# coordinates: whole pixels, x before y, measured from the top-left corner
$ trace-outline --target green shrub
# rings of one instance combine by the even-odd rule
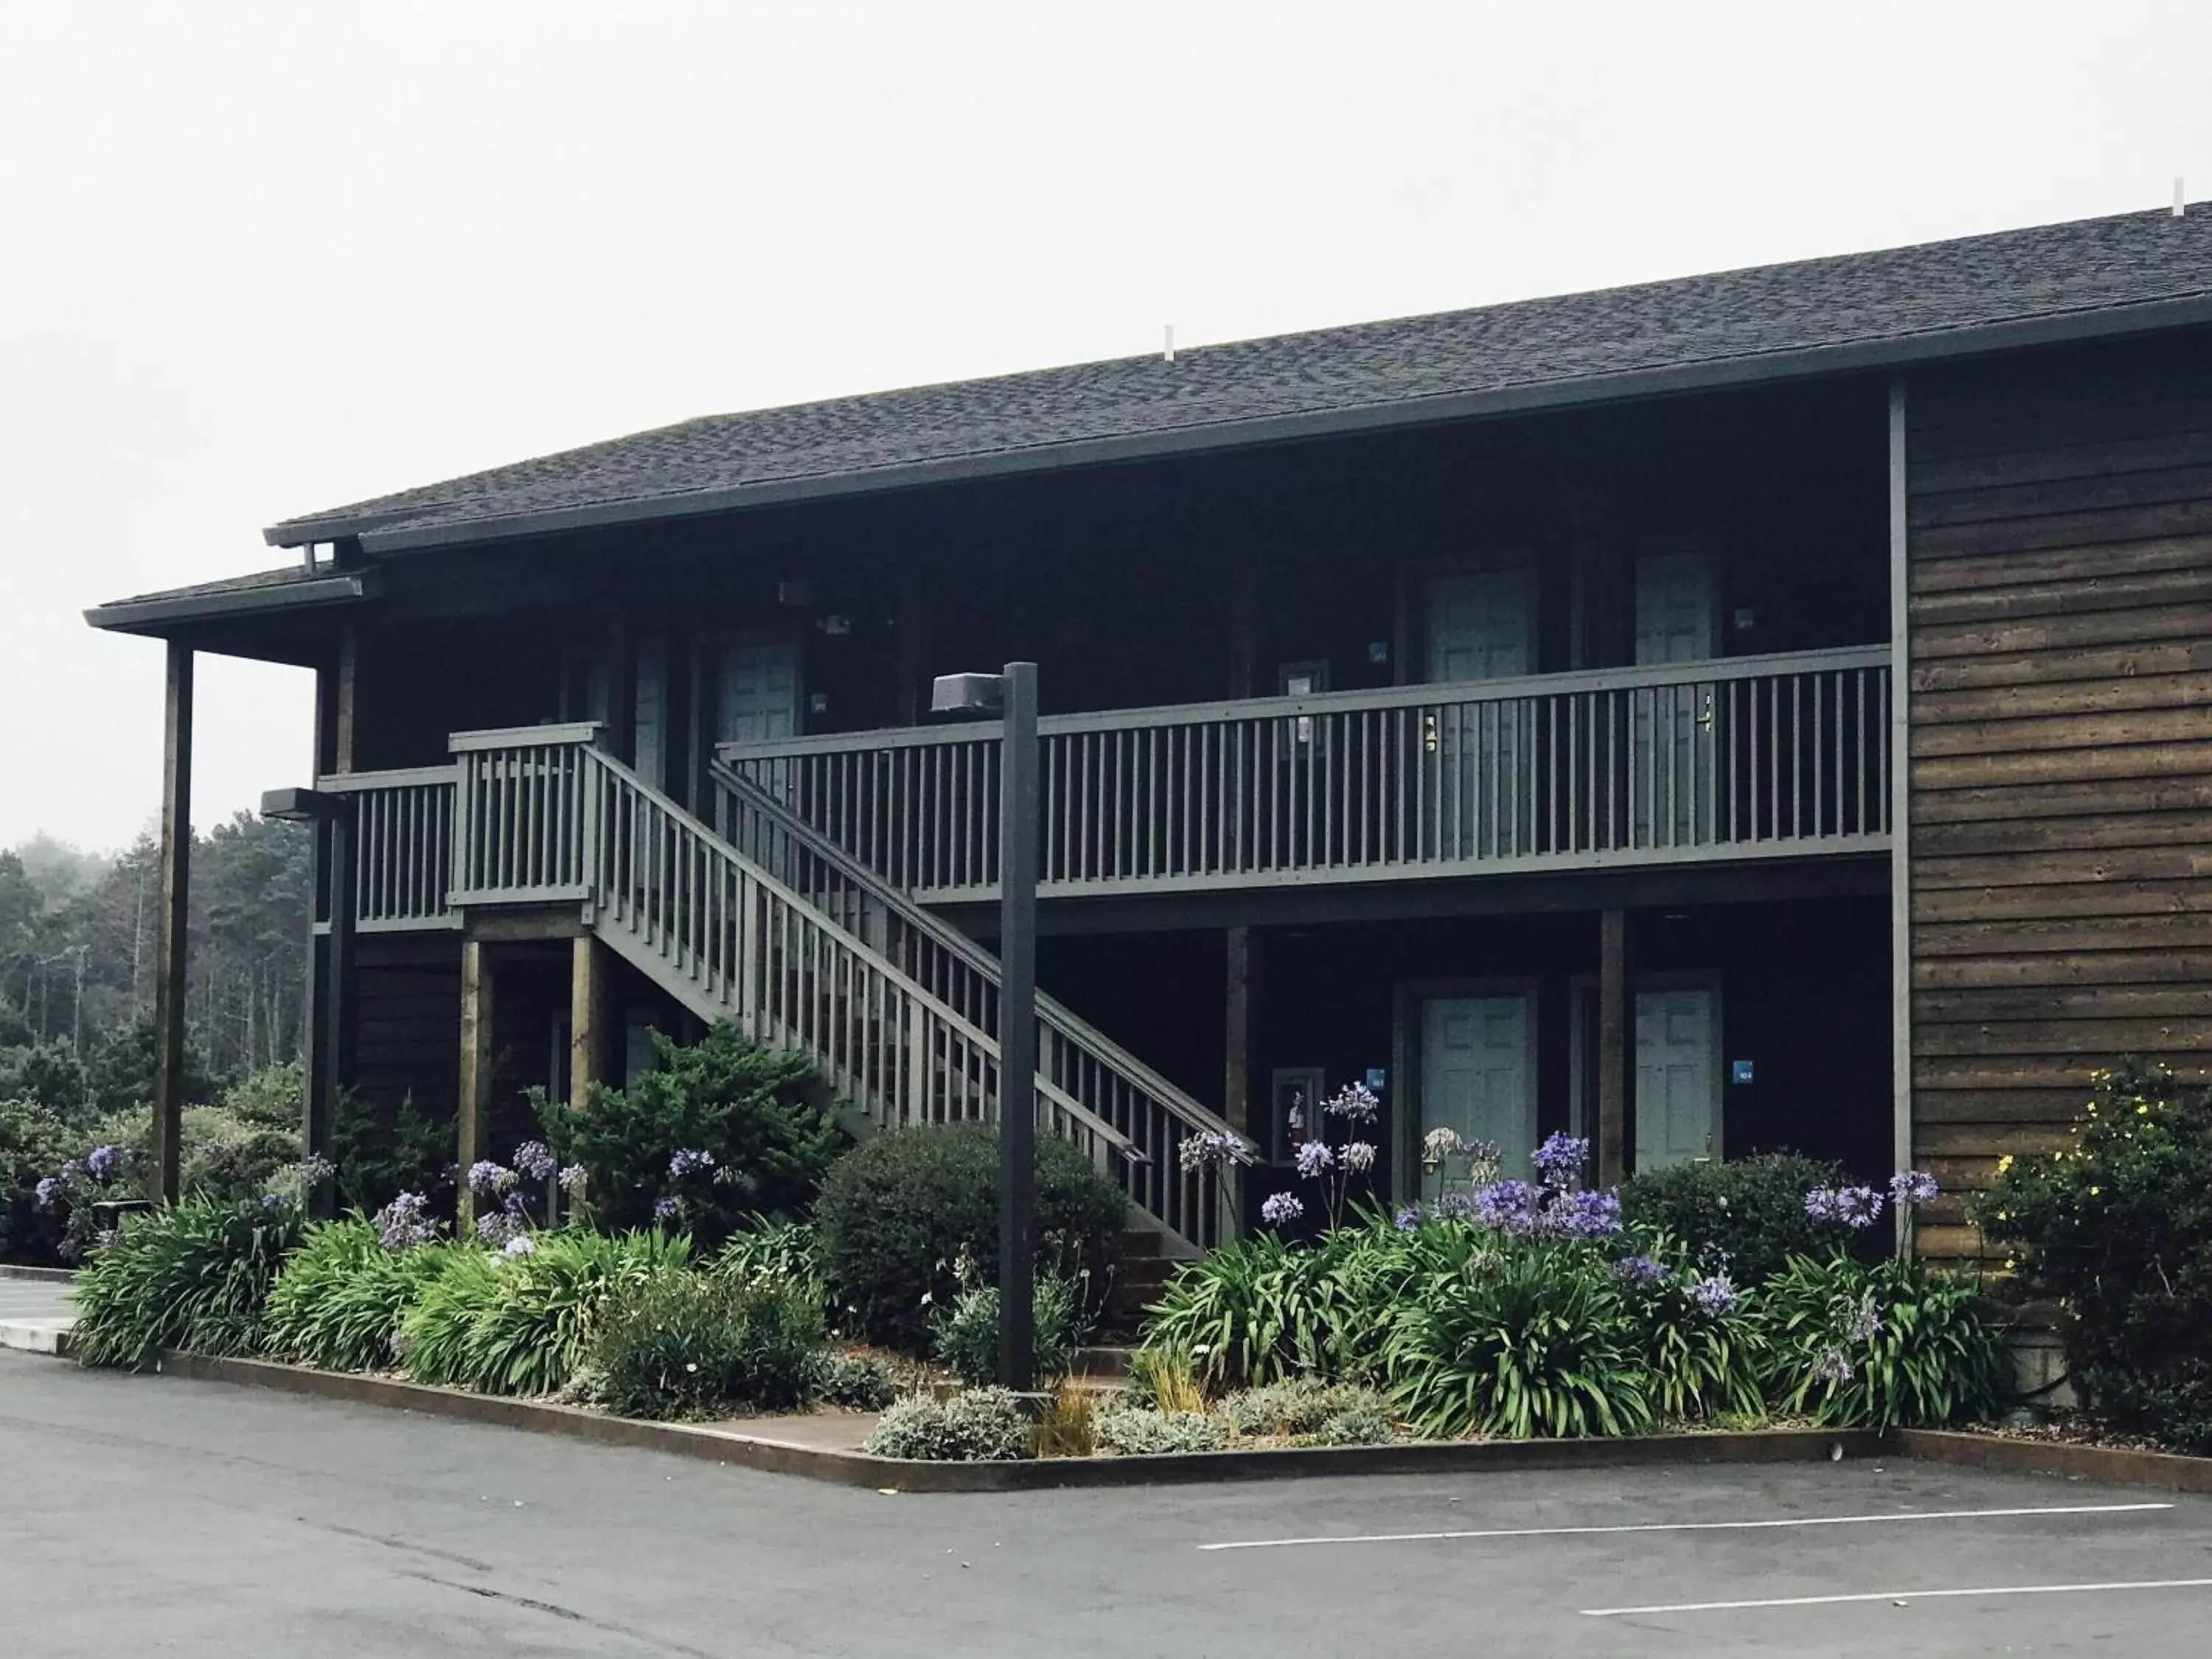
[[[286,1255],[299,1244],[303,1227],[299,1211],[290,1205],[223,1204],[200,1198],[190,1198],[125,1218],[112,1247],[95,1254],[76,1277],[76,1316],[72,1338],[82,1364],[146,1369],[168,1347],[217,1356],[252,1353],[260,1346],[265,1300]]]
[[[824,1182],[815,1213],[831,1290],[849,1330],[915,1354],[927,1351],[933,1310],[950,1305],[960,1288],[961,1262],[971,1262],[988,1281],[996,1276],[1000,1160],[995,1127],[971,1123],[902,1129],[875,1136],[838,1161]],[[1036,1224],[1040,1270],[1060,1273],[1075,1285],[1085,1309],[1101,1304],[1118,1268],[1127,1200],[1071,1144],[1054,1139],[1040,1139],[1036,1151]]]
[[[1932,1269],[1915,1259],[1889,1259],[1871,1267],[1839,1253],[1824,1260],[1798,1256],[1761,1291],[1759,1313],[1770,1349],[1765,1362],[1767,1397],[1779,1410],[1811,1415],[1822,1425],[1877,1429],[1942,1425],[1985,1414],[1996,1402],[2004,1354],[2002,1329],[1988,1316],[1980,1285],[1968,1276]]]
[[[1725,1259],[1706,1264],[1724,1268],[1734,1283],[1750,1287],[1782,1271],[1791,1255],[1826,1255],[1837,1237],[1834,1224],[1816,1220],[1804,1209],[1805,1194],[1816,1188],[1833,1188],[1845,1182],[1842,1166],[1793,1154],[1778,1153],[1727,1162],[1693,1161],[1633,1177],[1620,1188],[1624,1224],[1640,1237],[1668,1236],[1701,1256],[1710,1251]]]
[[[1325,1382],[1315,1378],[1295,1378],[1230,1394],[1219,1403],[1218,1414],[1237,1434],[1248,1437],[1299,1437],[1319,1434],[1332,1419],[1350,1413],[1381,1415],[1387,1424],[1388,1404],[1377,1392],[1358,1385]]]
[[[1094,1424],[1097,1443],[1124,1455],[1163,1455],[1214,1451],[1226,1448],[1231,1435],[1228,1424],[1218,1417],[1192,1413],[1164,1413],[1147,1407],[1129,1407],[1098,1414]]]
[[[943,1401],[927,1394],[915,1394],[892,1404],[884,1413],[863,1446],[866,1451],[882,1457],[931,1461],[1010,1461],[1033,1456],[1035,1433],[1016,1396],[1001,1388],[970,1388]]]
[[[401,1319],[424,1285],[441,1273],[449,1246],[423,1244],[396,1252],[384,1247],[373,1224],[356,1217],[309,1227],[301,1246],[286,1262],[268,1297],[265,1312],[265,1345],[269,1352],[332,1371],[391,1370],[396,1363],[394,1346]]]
[[[746,1226],[731,1234],[705,1267],[714,1277],[745,1282],[768,1279],[820,1283],[823,1276],[819,1233],[811,1223],[770,1218],[757,1215],[748,1218]]]
[[[1000,1291],[995,1285],[975,1285],[962,1291],[933,1334],[935,1353],[964,1382],[973,1384],[987,1383],[998,1376],[1000,1343]],[[1040,1274],[1034,1282],[1032,1343],[1034,1375],[1042,1384],[1066,1376],[1073,1363],[1079,1310],[1074,1287],[1055,1274]]]
[[[659,1063],[625,1090],[596,1087],[580,1106],[532,1096],[549,1141],[562,1164],[583,1167],[588,1210],[596,1224],[617,1229],[654,1225],[664,1200],[675,1205],[677,1223],[708,1249],[744,1228],[750,1214],[797,1216],[805,1213],[847,1139],[833,1112],[810,1098],[817,1084],[812,1063],[805,1054],[769,1051],[752,1045],[732,1025],[720,1022],[690,1048],[654,1033]],[[678,1153],[690,1154],[678,1174]]]
[[[1611,1270],[1629,1322],[1632,1344],[1645,1376],[1652,1409],[1661,1419],[1698,1422],[1724,1414],[1743,1419],[1764,1413],[1764,1367],[1769,1353],[1765,1330],[1752,1311],[1757,1293],[1740,1291],[1725,1273],[1702,1273],[1687,1256],[1655,1250],[1654,1255],[1626,1258]]]
[[[1201,1382],[1217,1387],[1265,1382],[1305,1373],[1334,1374],[1333,1325],[1327,1316],[1333,1255],[1327,1248],[1299,1249],[1270,1231],[1224,1243],[1205,1258],[1179,1267],[1146,1315],[1142,1332],[1145,1344],[1188,1355]]]
[[[812,1356],[823,1334],[819,1300],[803,1285],[779,1279],[745,1283],[674,1268],[613,1289],[599,1313],[589,1351],[600,1402],[620,1414],[660,1419],[699,1418],[732,1401],[778,1408],[799,1404],[812,1372]]]
[[[452,1119],[430,1119],[416,1109],[410,1093],[387,1115],[373,1099],[347,1089],[339,1092],[333,1108],[331,1155],[335,1167],[334,1182],[340,1204],[371,1214],[404,1191],[422,1194],[434,1212],[452,1214],[456,1206],[456,1129]]]
[[[1356,1407],[1334,1413],[1322,1423],[1310,1437],[1313,1443],[1327,1446],[1347,1446],[1387,1444],[1395,1441],[1397,1437],[1386,1411],[1376,1407]]]
[[[811,1356],[805,1389],[806,1396],[853,1410],[879,1412],[916,1387],[919,1380],[912,1368],[877,1354],[823,1349]]]
[[[559,1389],[578,1367],[603,1303],[615,1289],[688,1264],[688,1241],[653,1232],[610,1236],[580,1231],[534,1234],[532,1253],[508,1257],[471,1248],[453,1249],[402,1318],[399,1345],[401,1361],[413,1380],[503,1395],[543,1395]]]
[[[1404,1233],[1382,1220],[1330,1231],[1311,1246],[1290,1244],[1273,1231],[1248,1235],[1179,1268],[1145,1318],[1144,1343],[1189,1357],[1200,1381],[1213,1389],[1246,1386],[1305,1376],[1370,1380],[1381,1373],[1385,1340],[1394,1313],[1420,1283],[1459,1273],[1480,1240],[1475,1229],[1455,1224],[1433,1224]]]
[[[1413,1426],[1425,1434],[1451,1437],[1480,1434],[1519,1438],[1609,1436],[1644,1432],[1653,1422],[1646,1376],[1637,1356],[1632,1326],[1603,1259],[1586,1246],[1540,1241],[1504,1249],[1475,1272],[1432,1284],[1398,1316],[1389,1340],[1388,1364],[1393,1401]]]
[[[0,1261],[46,1265],[59,1261],[65,1216],[53,1206],[40,1206],[36,1196],[39,1182],[54,1174],[76,1149],[76,1137],[57,1112],[34,1099],[0,1099]]]
[[[2008,1249],[2023,1289],[2058,1303],[2058,1328],[2075,1387],[2093,1408],[2118,1428],[2152,1435],[2185,1452],[2212,1452],[2212,1091],[2181,1085],[2166,1072],[2130,1063],[2099,1075],[2095,1093],[2076,1120],[2073,1148],[2051,1154],[2002,1159],[1994,1187],[1974,1200],[1970,1212],[1989,1237]]]

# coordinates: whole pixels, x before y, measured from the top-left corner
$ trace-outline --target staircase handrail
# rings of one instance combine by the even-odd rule
[[[739,805],[763,817],[816,857],[993,985],[999,984],[1000,966],[996,957],[840,848],[756,784],[717,758],[708,763],[708,774],[714,785]],[[1041,989],[1036,997],[1039,1020],[1098,1061],[1131,1079],[1197,1133],[1230,1135],[1246,1146],[1249,1139],[1133,1054]]]
[[[723,859],[775,902],[806,914],[819,914],[819,908],[711,828],[604,750],[586,742],[579,745],[586,766],[643,799],[672,822],[691,830],[714,855]],[[985,1031],[857,935],[851,937],[849,948],[869,961],[870,966],[920,1007],[951,1028],[996,1066],[1000,1057],[996,1035]],[[1145,1150],[1078,1099],[1042,1075],[1036,1080],[1039,1097],[1080,1124],[1127,1162],[1140,1165],[1152,1161]],[[586,885],[597,901],[599,870],[588,851],[583,864]]]

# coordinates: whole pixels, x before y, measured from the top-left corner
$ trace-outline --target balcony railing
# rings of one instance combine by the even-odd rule
[[[1044,794],[1041,881],[1048,895],[1155,891],[1868,852],[1887,846],[1888,648],[1871,647],[1690,664],[1058,716],[1039,722]],[[823,736],[723,748],[724,763],[891,882],[934,902],[988,898],[996,892],[1000,727],[994,722]]]

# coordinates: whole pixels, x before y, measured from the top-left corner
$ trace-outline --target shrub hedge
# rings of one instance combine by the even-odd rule
[[[965,1269],[989,1282],[996,1277],[1000,1158],[995,1127],[970,1123],[908,1128],[877,1135],[840,1159],[827,1176],[814,1212],[830,1289],[846,1323],[857,1334],[918,1355],[927,1352],[933,1313],[953,1304]],[[1118,1270],[1127,1200],[1071,1144],[1042,1138],[1036,1146],[1035,1215],[1040,1268],[1067,1277],[1087,1307],[1100,1305]]]
[[[1841,1165],[1789,1153],[1776,1153],[1730,1161],[1692,1161],[1633,1177],[1620,1188],[1623,1222],[1631,1231],[1645,1236],[1664,1234],[1721,1256],[1732,1281],[1753,1285],[1783,1271],[1791,1256],[1824,1255],[1834,1242],[1834,1229],[1807,1213],[1804,1195],[1814,1188],[1841,1186],[1845,1179]]]

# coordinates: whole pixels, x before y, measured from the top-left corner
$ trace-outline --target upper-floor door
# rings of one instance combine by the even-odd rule
[[[1420,717],[1431,779],[1422,791],[1425,855],[1446,860],[1503,857],[1526,851],[1528,805],[1534,799],[1533,780],[1525,775],[1535,754],[1530,713],[1521,701],[1441,701]],[[1439,684],[1463,684],[1527,676],[1536,672],[1536,586],[1533,566],[1522,558],[1431,575],[1422,588],[1422,667],[1425,681]]]
[[[1635,732],[1628,787],[1638,846],[1694,846],[1709,832],[1714,808],[1717,752],[1713,687],[1687,683],[1639,688],[1632,694]],[[1719,656],[1719,581],[1716,558],[1709,544],[1669,539],[1640,548],[1634,561],[1635,663],[1643,667],[1709,661]]]
[[[1527,675],[1535,671],[1535,611],[1533,573],[1525,563],[1440,574],[1428,579],[1424,597],[1424,678],[1431,683],[1473,681]]]
[[[793,644],[734,644],[723,647],[716,658],[715,742],[744,744],[771,742],[799,735],[800,704],[799,649]]]

